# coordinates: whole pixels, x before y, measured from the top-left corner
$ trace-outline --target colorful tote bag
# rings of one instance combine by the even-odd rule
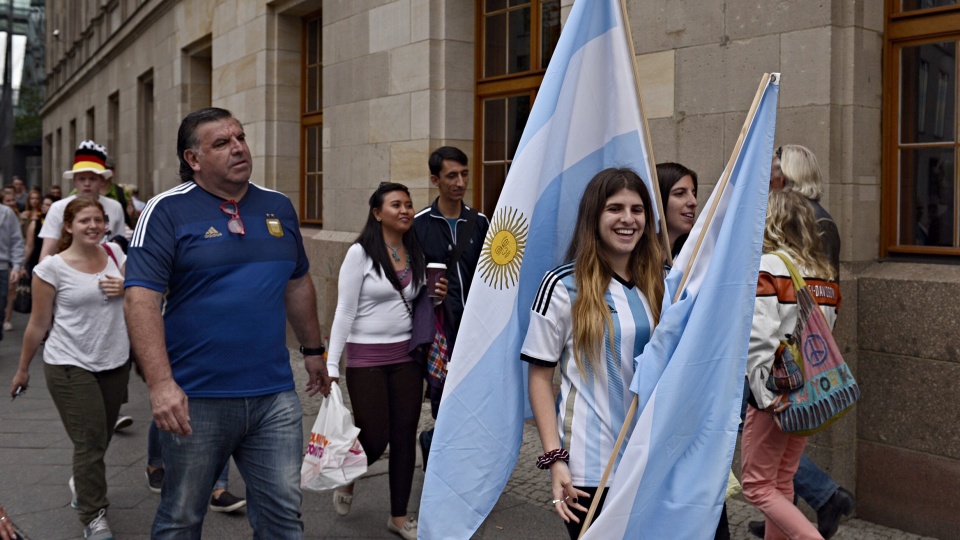
[[[775,253],[787,266],[796,290],[798,313],[797,333],[800,337],[797,344],[800,354],[796,359],[802,370],[804,383],[801,387],[783,394],[790,407],[778,414],[783,432],[799,436],[810,436],[825,428],[853,408],[860,395],[860,389],[834,340],[830,327],[794,263],[782,253]]]

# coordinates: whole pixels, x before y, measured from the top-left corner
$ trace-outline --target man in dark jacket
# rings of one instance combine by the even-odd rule
[[[431,183],[439,189],[439,195],[430,206],[426,207],[415,216],[414,228],[428,263],[443,263],[447,265],[448,292],[444,304],[444,327],[448,342],[448,350],[453,350],[467,297],[477,265],[489,223],[487,217],[462,203],[469,181],[468,158],[459,148],[445,146],[433,151],[428,160]],[[431,430],[420,434],[420,441],[425,469],[433,432]],[[440,395],[432,396],[432,414],[436,418]],[[457,250],[458,242],[463,244],[462,249]],[[455,255],[458,260],[451,260]]]

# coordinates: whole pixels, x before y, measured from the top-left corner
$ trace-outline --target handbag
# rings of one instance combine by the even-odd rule
[[[337,384],[332,384],[329,395],[323,400],[310,435],[310,439],[301,469],[301,488],[319,491],[327,490],[347,485],[367,471],[367,457],[357,437],[360,431],[353,423],[350,411],[344,405],[341,390]]]
[[[13,310],[20,313],[30,313],[32,308],[32,300],[31,277],[26,271],[18,280],[15,290],[15,297],[13,305]]]
[[[441,390],[447,373],[447,365],[449,361],[448,341],[444,329],[444,309],[440,306],[435,307],[435,330],[433,340],[430,345],[427,354],[427,367],[429,376],[438,380]]]
[[[804,376],[802,366],[802,354],[796,342],[795,335],[800,335],[796,329],[794,334],[787,335],[787,339],[781,341],[776,351],[770,374],[765,384],[767,389],[775,393],[782,393],[797,389],[804,384]],[[798,316],[798,327],[800,324],[801,318]],[[801,357],[801,362],[796,361]]]
[[[798,353],[794,358],[805,379],[801,387],[781,393],[785,403],[789,403],[789,407],[778,415],[781,428],[785,433],[798,436],[810,436],[822,430],[851,410],[861,394],[859,386],[848,366],[843,359],[829,326],[815,299],[808,290],[805,282],[793,262],[783,253],[775,253],[786,265],[795,286],[798,310],[798,321],[795,335],[800,336],[796,344]]]

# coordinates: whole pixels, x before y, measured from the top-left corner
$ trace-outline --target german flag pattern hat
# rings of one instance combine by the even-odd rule
[[[112,171],[106,168],[105,164],[107,156],[107,153],[105,148],[91,140],[81,142],[75,153],[74,163],[72,169],[64,172],[63,177],[64,180],[72,180],[75,173],[87,171],[98,174],[107,179],[112,178]]]

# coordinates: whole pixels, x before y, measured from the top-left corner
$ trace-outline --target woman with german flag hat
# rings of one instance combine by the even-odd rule
[[[40,256],[41,260],[56,253],[56,246],[61,234],[64,210],[69,203],[76,198],[90,198],[100,203],[103,207],[106,219],[104,241],[126,233],[123,208],[117,201],[99,195],[102,179],[112,177],[112,171],[106,168],[107,151],[104,147],[91,140],[81,142],[76,151],[72,168],[63,173],[63,180],[72,181],[75,187],[75,194],[56,202],[51,206],[39,235],[44,240]]]

